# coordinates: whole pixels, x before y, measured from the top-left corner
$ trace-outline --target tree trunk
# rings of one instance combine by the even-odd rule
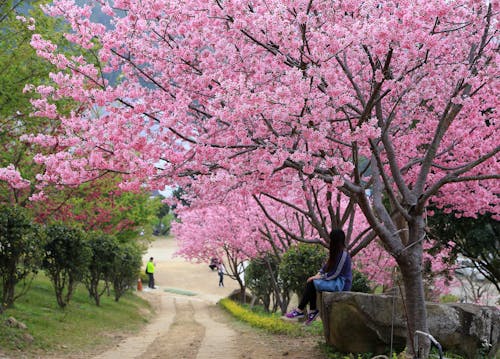
[[[56,288],[56,299],[59,306],[59,307],[64,308],[66,306],[66,302],[63,299],[63,294],[61,290],[57,290]]]
[[[6,276],[3,281],[3,296],[1,306],[6,308],[10,307],[13,303],[14,302],[15,288],[16,281],[14,280],[15,272],[10,271],[12,272]]]
[[[126,286],[121,284],[120,280],[116,279],[118,280],[113,281],[114,296],[115,302],[118,302],[120,298],[125,291]]]
[[[414,339],[417,331],[429,333],[427,322],[427,315],[425,303],[425,295],[422,274],[422,269],[423,247],[421,234],[423,233],[417,224],[416,228],[410,228],[409,242],[410,243],[396,259],[400,269],[404,285],[404,308],[407,321],[408,330],[407,345],[409,352],[413,354],[415,358],[427,358],[429,353],[430,343],[426,337],[418,335],[418,348],[416,348]]]
[[[284,313],[285,313],[289,302],[284,300],[286,299],[281,296],[281,289],[278,285],[276,280],[277,276],[276,276],[268,259],[266,258],[265,257],[265,261],[267,269],[269,273],[273,290],[274,294],[275,302],[279,307],[283,314]],[[273,308],[273,312],[275,311]]]
[[[56,273],[52,276],[53,280],[53,284],[57,302],[59,306],[59,307],[63,308],[67,305],[63,298],[63,293],[65,286],[65,279],[64,279],[62,274],[60,273]]]
[[[69,277],[68,284],[67,292],[65,298],[66,303],[69,303],[73,295],[75,288],[76,290],[77,281],[75,280],[74,279],[71,274],[67,276]]]
[[[240,302],[243,304],[247,303],[246,302],[246,287],[245,285],[239,276],[236,276],[236,279],[240,287]]]

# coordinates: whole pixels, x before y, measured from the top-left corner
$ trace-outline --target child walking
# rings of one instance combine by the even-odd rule
[[[219,284],[219,287],[224,287],[223,278],[224,280],[224,267],[221,261],[218,265]]]

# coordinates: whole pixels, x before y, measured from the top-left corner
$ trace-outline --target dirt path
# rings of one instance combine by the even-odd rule
[[[238,288],[237,284],[229,279],[225,280],[225,287],[218,287],[218,277],[216,272],[211,272],[206,263],[196,264],[187,262],[181,258],[171,258],[176,248],[174,239],[159,239],[153,243],[144,257],[144,264],[151,255],[156,263],[155,280],[158,288],[154,290],[145,289],[141,295],[156,307],[156,316],[139,335],[127,337],[116,346],[94,357],[94,359],[151,359],[155,358],[216,359],[230,359],[291,358],[305,358],[318,359],[322,357],[315,343],[322,338],[303,338],[295,339],[277,335],[266,335],[234,321],[230,316],[215,305],[218,300],[230,294],[233,290]]]

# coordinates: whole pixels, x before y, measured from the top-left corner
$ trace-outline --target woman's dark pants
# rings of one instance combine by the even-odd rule
[[[298,307],[300,310],[304,310],[308,304],[311,311],[316,309],[317,305],[316,304],[316,289],[313,281],[310,281],[306,283],[305,291],[299,304]]]

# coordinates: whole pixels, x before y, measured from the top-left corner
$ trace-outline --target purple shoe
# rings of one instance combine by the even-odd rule
[[[304,318],[305,314],[304,313],[299,311],[296,309],[293,310],[285,315],[287,318],[291,319],[295,319]]]
[[[309,312],[307,316],[307,320],[305,321],[305,325],[309,325],[317,318],[319,314],[319,310],[314,310],[310,312]]]

